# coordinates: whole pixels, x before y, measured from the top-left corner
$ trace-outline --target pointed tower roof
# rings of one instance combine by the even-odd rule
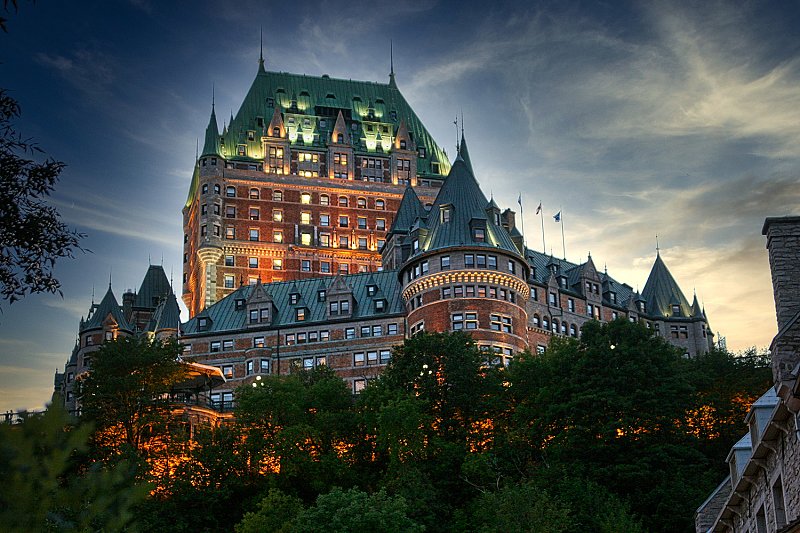
[[[407,186],[392,225],[387,235],[408,233],[418,218],[425,216],[425,210],[415,191],[411,186]]]
[[[641,295],[647,302],[649,314],[664,317],[672,317],[672,305],[680,305],[682,316],[687,317],[692,316],[692,307],[685,297],[677,283],[658,253],[655,261]]]
[[[219,134],[217,119],[215,113],[215,107],[212,100],[212,109],[208,125],[205,134],[204,146],[201,154],[202,156],[211,155],[220,155],[219,150],[219,146],[220,132]]]
[[[692,316],[702,318],[704,317],[704,313],[699,304],[696,293],[694,293],[693,301],[691,306]]]
[[[487,215],[485,209],[488,202],[479,185],[463,158],[459,154],[441,188],[427,217],[428,235],[424,243],[420,243],[420,251],[426,251],[460,245],[483,246],[506,251],[516,255],[520,254],[506,230],[496,225]],[[475,241],[473,227],[475,223],[485,224],[485,236],[483,241]],[[449,221],[443,215],[443,211],[448,211]]]
[[[350,144],[350,136],[341,110],[339,110],[335,124],[333,130],[331,134],[331,142],[337,144]],[[342,143],[337,143],[338,135],[342,134],[343,138]]]
[[[98,328],[102,328],[106,318],[110,315],[117,324],[120,329],[133,330],[125,318],[121,308],[115,297],[110,283],[107,292],[90,317],[83,325],[83,330]]]
[[[470,173],[474,175],[474,171],[471,162],[466,141],[462,130],[462,135],[460,141],[458,154],[462,159],[466,165]]]
[[[150,265],[144,277],[134,302],[134,307],[147,308],[153,308],[157,307],[161,299],[165,297],[172,292],[171,286],[163,268],[161,265]]]
[[[397,132],[395,136],[395,149],[401,149],[401,141],[406,141],[406,150],[413,150],[415,149],[412,145],[413,142],[410,135],[404,119],[400,123]]]
[[[178,329],[180,322],[180,310],[174,292],[170,291],[166,298],[162,299],[155,311],[147,327],[148,331],[155,333],[163,330]]]

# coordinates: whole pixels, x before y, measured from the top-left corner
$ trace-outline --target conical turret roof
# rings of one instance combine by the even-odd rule
[[[83,330],[102,328],[105,320],[110,315],[117,324],[120,329],[132,331],[132,328],[126,319],[118,302],[115,297],[110,284],[109,285],[107,292],[90,317],[83,325]]]
[[[212,109],[208,125],[206,129],[203,150],[201,154],[202,156],[213,155],[219,155],[219,144],[220,136],[218,128],[218,125],[215,113],[214,105],[212,102]]]
[[[488,202],[473,174],[459,153],[427,217],[428,234],[424,243],[420,243],[420,251],[427,251],[454,246],[483,246],[503,250],[519,256],[519,252],[505,229],[496,225],[487,215],[486,208]],[[473,227],[476,223],[485,225],[485,236],[483,241],[475,240]],[[448,211],[448,217],[443,216],[443,211]]]
[[[675,280],[658,253],[642,293],[647,303],[649,314],[658,316],[669,317],[673,316],[672,305],[680,305],[682,317],[692,317],[692,308]]]
[[[465,138],[462,131],[462,134],[459,146],[459,154],[463,160],[470,172],[474,175],[474,171],[471,162],[468,149]]]
[[[386,235],[397,234],[399,233],[404,234],[408,233],[416,220],[421,217],[425,217],[425,210],[415,191],[411,186],[407,186],[396,215],[388,234]]]
[[[172,292],[169,281],[161,265],[150,265],[138,291],[134,303],[134,307],[151,308],[155,308],[159,303],[161,299]]]

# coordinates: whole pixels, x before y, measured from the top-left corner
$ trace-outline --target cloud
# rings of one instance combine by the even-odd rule
[[[107,92],[116,80],[113,58],[105,52],[83,48],[74,51],[69,55],[49,54],[41,52],[34,56],[35,60],[44,67],[52,69],[74,87],[87,95],[94,96]]]

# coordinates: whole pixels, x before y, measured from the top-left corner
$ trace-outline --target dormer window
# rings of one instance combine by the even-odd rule
[[[639,304],[639,308],[640,312],[645,313],[645,303],[640,301]]]
[[[290,293],[290,305],[294,305],[298,303],[300,294],[296,293],[292,293],[291,295]]]
[[[342,133],[338,133],[340,134],[337,134],[337,141],[335,141],[339,144],[343,144],[344,142],[344,136]]]
[[[450,222],[452,211],[452,207],[448,205],[440,207],[440,219],[442,223],[446,223]]]
[[[323,288],[323,290],[319,290],[317,295],[319,303],[320,302],[324,302],[326,298],[326,292]]]
[[[485,230],[482,228],[474,228],[473,233],[473,238],[475,242],[485,242]]]
[[[278,127],[273,127],[272,132],[272,136],[275,137],[280,137],[280,128]]]
[[[305,321],[306,319],[307,313],[307,309],[305,308],[300,308],[296,309],[296,321]]]
[[[370,296],[374,296],[377,291],[377,286],[373,285],[369,285],[368,287],[367,285],[367,295]]]
[[[414,238],[412,246],[414,252],[415,252],[419,251],[419,240]]]
[[[672,306],[672,312],[673,316],[676,316],[681,314],[681,312],[680,305],[675,304],[673,305]]]
[[[378,312],[384,312],[386,308],[386,300],[380,299],[375,301],[375,311]]]
[[[400,149],[404,150],[407,149],[407,144],[406,140],[401,140],[400,143]]]
[[[202,317],[198,319],[198,330],[201,331],[207,331],[209,327],[209,320],[206,318]]]
[[[235,310],[240,310],[244,308],[245,306],[245,299],[235,299]]]

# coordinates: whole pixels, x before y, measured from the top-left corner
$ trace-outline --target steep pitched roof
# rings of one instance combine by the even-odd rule
[[[166,296],[172,292],[169,281],[161,265],[150,265],[144,277],[134,302],[134,307],[149,308],[155,308],[162,298]]]
[[[180,322],[180,310],[174,293],[170,291],[169,295],[160,302],[147,326],[147,330],[155,333],[164,329],[178,329]]]
[[[669,317],[673,316],[672,305],[680,305],[682,317],[693,317],[692,308],[677,283],[658,253],[642,293],[647,303],[647,313],[654,316]]]
[[[415,191],[412,187],[407,186],[404,192],[404,194],[388,235],[400,233],[404,234],[408,232],[417,219],[425,216],[425,210]]]
[[[474,175],[474,171],[472,165],[463,131],[459,145],[459,154],[463,160],[470,172]]]
[[[260,68],[238,112],[229,125],[223,144],[226,158],[250,160],[246,157],[238,156],[237,145],[246,144],[248,155],[263,156],[259,134],[252,141],[248,138],[247,131],[260,131],[257,118],[273,117],[274,107],[280,106],[286,113],[303,115],[310,119],[309,130],[304,127],[303,132],[318,133],[314,146],[324,147],[331,136],[334,124],[330,117],[317,112],[317,108],[341,111],[355,123],[363,123],[350,133],[355,150],[364,153],[369,151],[364,141],[369,133],[363,121],[384,124],[394,124],[392,130],[403,121],[417,146],[425,147],[425,157],[419,157],[417,163],[418,172],[423,175],[439,176],[449,171],[449,162],[443,150],[438,146],[397,87],[393,84],[337,79],[325,75],[321,77],[266,71]],[[439,174],[433,172],[431,162],[439,162]],[[327,117],[326,124],[322,127],[320,120]]]
[[[105,320],[110,315],[117,324],[120,329],[132,331],[133,329],[126,319],[118,302],[115,297],[110,284],[108,290],[101,301],[94,310],[91,315],[83,325],[83,330],[102,328]]]
[[[220,136],[213,103],[212,105],[212,109],[208,125],[206,129],[203,150],[201,154],[202,156],[211,155],[219,155],[219,142]]]
[[[282,328],[290,326],[325,325],[330,323],[327,300],[319,300],[319,291],[327,289],[328,295],[342,289],[352,290],[353,298],[358,303],[352,311],[352,315],[348,320],[366,319],[391,315],[403,315],[404,305],[400,293],[396,270],[339,276],[329,279],[312,278],[301,280],[264,284],[262,290],[264,295],[268,293],[276,309],[270,328]],[[181,330],[188,335],[199,333],[197,321],[200,316],[210,318],[211,324],[207,331],[212,332],[235,330],[247,327],[247,306],[241,306],[237,309],[236,300],[250,301],[251,294],[259,290],[257,285],[241,287],[221,300],[210,306],[183,325]],[[295,310],[300,307],[307,309],[304,321],[297,322]],[[373,302],[378,299],[387,301],[383,311],[377,311]],[[291,304],[290,296],[293,292],[301,294],[298,304]],[[371,285],[377,286],[377,292],[370,296],[366,288]]]
[[[487,216],[486,209],[488,202],[474,176],[463,159],[458,156],[437,196],[427,218],[428,235],[424,243],[420,242],[420,251],[426,251],[461,245],[480,246],[503,250],[519,256],[519,252],[505,229],[497,225]],[[475,241],[470,221],[485,221],[486,233],[483,243]],[[449,209],[449,221],[445,221],[441,213],[443,209]]]

